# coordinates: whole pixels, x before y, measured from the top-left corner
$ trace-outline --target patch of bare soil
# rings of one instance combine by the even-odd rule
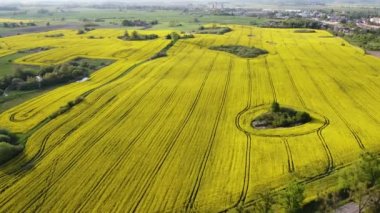
[[[380,51],[366,51],[368,55],[369,54],[380,58]]]
[[[357,204],[352,202],[347,204],[346,204],[342,206],[335,210],[337,211],[334,212],[339,213],[359,213],[359,208]]]

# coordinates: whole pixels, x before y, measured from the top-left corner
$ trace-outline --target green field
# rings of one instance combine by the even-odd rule
[[[29,12],[25,14],[14,14],[10,12],[0,12],[0,17],[10,17],[16,19],[30,19],[36,22],[40,26],[44,26],[48,21],[52,26],[59,25],[71,25],[76,26],[79,28],[85,24],[82,20],[87,19],[98,25],[101,27],[111,27],[120,26],[122,19],[128,19],[133,20],[138,19],[148,21],[158,20],[159,24],[153,26],[153,29],[170,29],[184,31],[190,31],[198,29],[202,24],[211,23],[236,24],[249,25],[253,22],[259,24],[268,20],[264,18],[258,18],[239,16],[226,16],[212,15],[202,12],[184,12],[177,10],[148,10],[126,9],[121,10],[115,9],[103,9],[85,8],[71,9],[64,12],[58,12],[53,8],[45,8],[52,12],[47,15],[38,14],[37,12],[39,8],[31,8],[29,7],[24,9]],[[0,34],[16,30],[14,29],[4,28],[0,26]],[[104,22],[94,22],[95,19],[104,19]],[[171,26],[174,24],[179,26]],[[196,18],[198,21],[194,22]]]
[[[13,63],[13,61],[19,58],[21,58],[30,54],[31,53],[17,53],[9,55],[8,55],[1,57],[0,58],[0,78],[6,75],[13,74],[17,67],[17,65]]]

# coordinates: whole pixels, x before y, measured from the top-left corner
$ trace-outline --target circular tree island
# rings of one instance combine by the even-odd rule
[[[257,129],[268,129],[283,128],[287,128],[302,125],[307,123],[311,121],[312,119],[309,113],[295,110],[290,108],[282,107],[277,102],[273,102],[269,110],[255,118],[252,122],[252,126]]]

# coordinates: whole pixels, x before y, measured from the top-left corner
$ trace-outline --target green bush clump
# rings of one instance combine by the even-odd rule
[[[155,34],[141,34],[136,31],[133,31],[131,34],[126,30],[123,36],[119,36],[118,38],[123,40],[132,41],[146,40],[150,40],[157,39],[159,36]]]
[[[222,51],[227,52],[236,55],[240,57],[247,58],[254,58],[259,56],[260,55],[267,54],[268,52],[268,51],[257,48],[251,47],[242,46],[238,45],[222,45],[220,46],[213,46],[209,48],[212,50]]]
[[[171,33],[166,36],[166,39],[172,40],[187,39],[194,38],[196,37],[192,34],[188,34],[180,35],[178,33],[174,32]]]
[[[228,27],[219,27],[214,25],[211,27],[206,27],[202,26],[198,29],[197,33],[200,34],[216,34],[221,35],[232,31],[232,29]]]
[[[276,102],[275,101],[272,105],[270,110],[254,119],[252,123],[253,127],[258,128],[270,128],[291,127],[301,125],[310,122],[312,119],[310,115],[306,112],[297,111],[293,109],[282,107]]]

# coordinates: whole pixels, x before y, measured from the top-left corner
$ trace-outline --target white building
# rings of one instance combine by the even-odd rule
[[[376,24],[380,24],[380,18],[372,18],[371,17],[370,22]]]

